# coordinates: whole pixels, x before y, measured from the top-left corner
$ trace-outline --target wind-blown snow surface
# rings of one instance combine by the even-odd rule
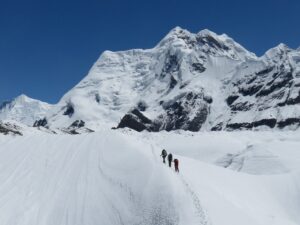
[[[75,136],[67,135],[51,135],[40,132],[30,133],[22,137],[0,136],[0,220],[3,225],[113,225],[121,224],[146,225],[192,225],[201,224],[224,225],[293,225],[300,224],[300,133],[251,132],[227,133],[222,132],[202,133],[176,132],[164,133],[138,133],[127,130],[122,131],[106,131]],[[180,160],[180,175],[176,173],[161,162],[159,156],[163,147]]]

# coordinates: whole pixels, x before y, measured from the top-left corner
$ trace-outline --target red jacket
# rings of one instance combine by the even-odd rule
[[[177,159],[175,159],[174,162],[176,168],[178,168],[179,164],[179,160]]]

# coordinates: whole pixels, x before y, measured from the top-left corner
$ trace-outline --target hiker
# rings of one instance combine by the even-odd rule
[[[170,153],[168,156],[169,167],[171,167],[172,162],[173,158],[172,154]]]
[[[167,151],[164,149],[163,148],[161,155],[163,159],[163,163],[165,163],[165,159],[167,156]]]
[[[179,160],[178,159],[174,159],[175,171],[175,172],[179,173]]]

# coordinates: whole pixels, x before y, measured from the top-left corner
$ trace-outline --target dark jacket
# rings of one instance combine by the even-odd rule
[[[172,161],[173,159],[173,157],[171,153],[168,155],[168,161]]]
[[[167,151],[164,149],[163,148],[161,155],[161,156],[165,158],[167,155]]]

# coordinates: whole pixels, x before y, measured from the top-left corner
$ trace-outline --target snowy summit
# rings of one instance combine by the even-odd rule
[[[247,50],[225,34],[220,35],[208,30],[203,30],[195,34],[176,26],[154,48],[145,50],[139,49],[117,52],[105,51],[95,63],[86,77],[62,97],[60,101],[48,112],[43,125],[54,128],[67,128],[77,121],[83,121],[88,128],[98,130],[104,127],[129,127],[138,131],[147,130],[151,131],[174,130],[204,131],[217,130],[247,130],[251,129],[260,130],[281,129],[296,130],[300,123],[299,117],[300,89],[300,51],[288,48],[284,43],[266,52],[264,56],[258,57]]]
[[[51,109],[52,105],[49,104],[41,101],[30,98],[23,94],[11,101],[7,101],[1,104],[0,107],[0,120],[14,120],[25,124],[31,126],[33,125],[35,121],[41,119],[45,117],[47,112]]]

